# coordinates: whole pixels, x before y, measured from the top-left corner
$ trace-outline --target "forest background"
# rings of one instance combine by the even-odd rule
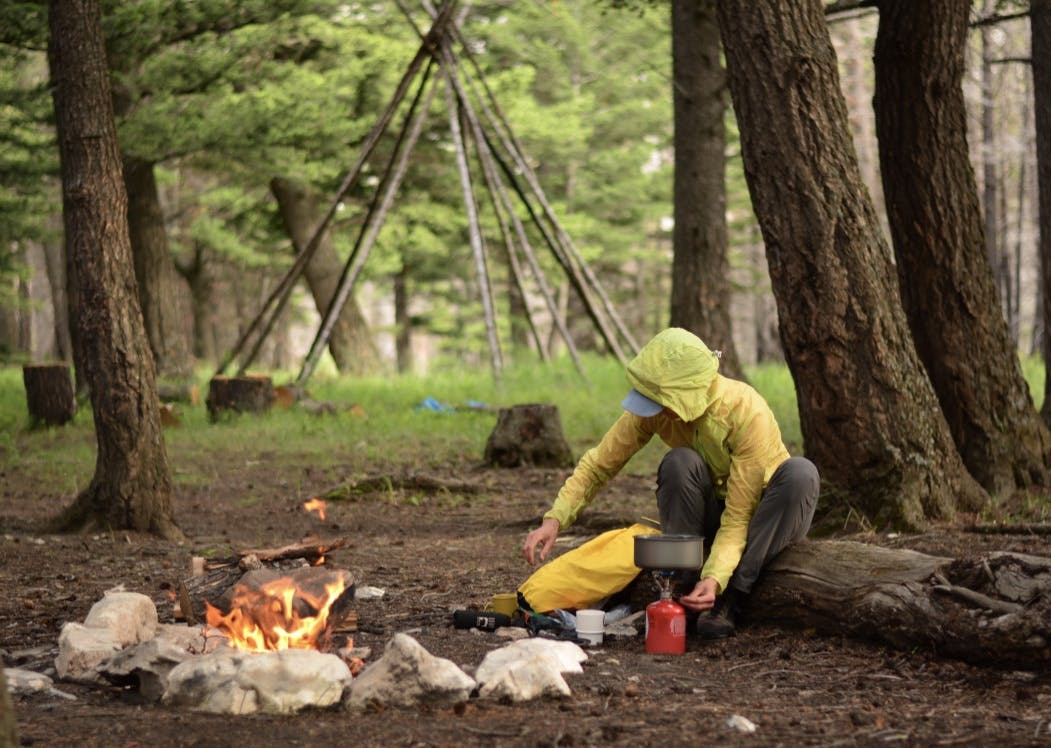
[[[1048,206],[1034,201],[1046,182],[1040,145],[1047,142],[1041,44],[1049,8],[1010,14],[1016,3],[934,5],[929,15],[894,0],[750,9],[729,3],[673,3],[667,20],[659,3],[464,5],[447,31],[419,38],[432,19],[402,4],[353,5],[291,0],[286,3],[103,4],[97,44],[52,7],[49,34],[38,2],[8,8],[10,153],[9,254],[16,345],[34,360],[34,321],[45,320],[47,354],[76,361],[78,387],[90,391],[100,443],[97,479],[111,487],[120,461],[151,467],[159,482],[134,496],[169,494],[163,452],[139,453],[152,431],[153,364],[162,379],[186,379],[197,363],[226,365],[252,330],[264,330],[240,367],[293,368],[318,320],[309,308],[340,310],[347,255],[368,281],[335,319],[328,314],[296,383],[302,385],[325,344],[340,374],[477,366],[487,353],[498,378],[504,354],[550,356],[605,348],[621,360],[667,321],[695,330],[723,353],[724,374],[783,354],[798,391],[803,449],[820,466],[831,502],[886,524],[920,527],[1047,484],[1051,434],[1039,418],[1017,359],[1046,344],[1036,268],[1046,264]],[[516,209],[470,194],[469,182],[492,184],[495,168],[457,71],[469,63],[508,130],[499,139],[524,143],[501,168],[525,177],[552,227],[534,226],[552,254],[531,263],[534,287],[522,284],[509,238]],[[275,278],[314,250],[298,305],[257,329],[257,309],[275,299]],[[397,101],[425,58],[440,58],[445,97],[420,87],[403,115]],[[55,163],[46,94],[52,94],[62,165],[65,231],[57,227]],[[97,169],[88,145],[116,117],[111,165]],[[1007,29],[1028,18],[1033,31],[1030,57]],[[402,157],[421,133],[388,216]],[[81,210],[93,191],[112,218]],[[408,125],[423,100],[438,116]],[[375,124],[404,117],[405,126],[379,133]],[[33,300],[33,283],[47,278],[46,298]],[[442,28],[456,4],[445,4],[434,25]],[[122,417],[127,396],[142,420]],[[467,166],[470,135],[480,164]],[[519,213],[539,211],[524,198]]]
[[[215,28],[219,3],[200,5],[201,18],[177,18],[145,3],[111,3],[103,16],[114,78],[127,98],[116,107],[123,158],[139,180],[143,212],[160,211],[169,257],[158,270],[164,297],[150,302],[163,344],[160,375],[182,377],[197,363],[212,365],[230,348],[294,256],[277,196],[300,195],[307,221],[318,221],[417,46],[414,31],[394,3],[330,5],[288,1],[276,4],[243,2]],[[647,4],[628,10],[593,2],[474,3],[463,27],[498,99],[568,231],[638,339],[667,324],[672,281],[672,138],[670,19],[666,9]],[[483,315],[443,104],[440,96],[350,307],[369,328],[349,359],[352,374],[394,370],[424,373],[436,365],[485,362]],[[0,73],[0,131],[0,357],[8,363],[70,357],[57,162],[42,21],[20,4],[24,22],[6,26],[16,36],[0,48],[7,62]],[[1035,143],[1025,18],[971,31],[965,85],[972,156],[981,189],[1003,309],[1022,356],[1040,352]],[[762,243],[744,180],[732,110],[728,112],[726,203],[734,344],[744,364],[780,358],[777,320]],[[864,10],[830,23],[864,181],[879,206],[882,194],[872,101],[876,12]],[[318,324],[317,307],[303,283],[259,354],[259,368],[297,368]],[[603,346],[553,257],[540,255],[579,349]],[[345,260],[377,175],[341,203],[331,234],[337,255]],[[502,339],[523,342],[506,263],[494,255],[492,274]],[[555,356],[561,345],[546,318],[544,343]],[[480,207],[490,246],[500,244],[496,226]],[[159,203],[150,204],[151,180]]]

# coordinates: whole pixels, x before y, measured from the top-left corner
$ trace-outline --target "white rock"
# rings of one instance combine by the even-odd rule
[[[505,639],[514,641],[529,638],[530,634],[526,629],[519,627],[512,626],[508,627],[499,627],[493,632],[496,638]]]
[[[140,593],[117,591],[105,593],[103,598],[93,605],[84,622],[84,626],[90,628],[103,628],[111,630],[122,647],[148,640],[155,635],[158,624],[158,617],[156,607],[150,598]]]
[[[514,663],[530,659],[539,655],[553,660],[558,673],[583,673],[581,663],[588,659],[588,655],[576,643],[538,638],[532,638],[517,641],[488,653],[475,673],[476,680],[483,684],[500,676],[502,672]]]
[[[414,638],[399,632],[389,641],[382,657],[366,669],[354,680],[346,705],[353,710],[363,708],[372,703],[397,706],[410,706],[420,703],[446,700],[457,701],[466,699],[475,687],[475,681],[449,660],[431,655]]]
[[[352,677],[348,668],[337,656],[310,650],[286,650],[259,654],[237,654],[217,653],[188,660],[174,668],[168,675],[168,688],[163,698],[164,703],[215,713],[244,714],[256,712],[291,714],[307,707],[324,707],[339,702]]]
[[[311,650],[296,649],[262,654],[245,659],[237,674],[237,681],[242,689],[255,691],[260,712],[290,714],[307,707],[326,707],[341,701],[345,689],[353,679],[348,667],[338,656]]]
[[[355,592],[354,599],[358,601],[366,601],[382,599],[385,595],[385,591],[384,589],[372,586],[355,586]]]
[[[758,728],[755,724],[748,719],[740,715],[734,715],[728,719],[726,724],[729,728],[734,729],[746,734],[752,734],[756,732]]]
[[[51,678],[43,674],[28,670],[15,668],[4,668],[4,675],[9,689],[12,694],[26,694],[49,690],[54,685]]]
[[[561,674],[557,660],[545,653],[531,653],[526,658],[513,661],[489,677],[480,690],[479,695],[484,698],[500,699],[505,698],[515,702],[525,701],[545,696],[569,696],[571,691]]]
[[[101,682],[101,678],[97,670],[100,663],[120,650],[122,646],[113,631],[107,628],[91,628],[72,622],[64,625],[59,638],[59,653],[54,663],[58,679]]]

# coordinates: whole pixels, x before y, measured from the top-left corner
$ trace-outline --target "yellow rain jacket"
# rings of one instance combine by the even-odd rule
[[[625,411],[595,447],[586,452],[562,487],[551,509],[543,516],[557,519],[562,530],[572,524],[607,481],[614,476],[656,433],[670,447],[690,447],[698,452],[709,468],[719,497],[725,500],[721,523],[700,576],[715,578],[722,592],[739,562],[746,543],[749,524],[769,479],[780,464],[790,456],[782,441],[779,428],[767,403],[750,385],[718,375],[718,356],[693,334],[678,328],[669,328],[652,339],[628,365],[627,376],[633,388],[674,412],[643,418]]]

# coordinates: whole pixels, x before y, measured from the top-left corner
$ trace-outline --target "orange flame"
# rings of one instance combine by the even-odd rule
[[[326,518],[326,502],[319,498],[313,498],[303,503],[302,507],[308,512],[312,512],[316,511],[320,520],[324,521]]]
[[[224,615],[215,607],[206,603],[206,616],[208,624],[227,634],[231,644],[238,649],[257,652],[290,649],[318,649],[321,637],[326,633],[331,605],[344,593],[345,585],[342,579],[324,586],[324,596],[316,596],[297,586],[290,577],[282,577],[256,589],[240,584],[235,588],[229,614]]]

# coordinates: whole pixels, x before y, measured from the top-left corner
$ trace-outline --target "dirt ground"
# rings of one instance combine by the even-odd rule
[[[690,640],[684,656],[647,656],[641,639],[613,641],[591,651],[582,674],[568,676],[571,697],[512,704],[474,699],[449,707],[365,712],[313,711],[293,716],[214,716],[141,703],[132,692],[57,683],[75,702],[39,694],[14,700],[23,745],[144,746],[443,745],[525,745],[578,746],[624,744],[820,745],[1017,746],[1051,745],[1051,678],[1049,674],[979,668],[920,652],[786,628],[745,624],[736,637],[716,644]],[[350,501],[330,502],[325,522],[299,508],[298,501],[333,484],[333,475],[314,475],[307,469],[293,479],[262,462],[216,471],[220,478],[206,487],[177,489],[176,518],[192,540],[181,547],[129,532],[62,536],[40,534],[38,522],[72,496],[45,496],[11,468],[0,480],[0,645],[5,666],[51,670],[62,624],[81,620],[105,590],[121,584],[156,600],[162,620],[172,620],[168,589],[188,574],[191,554],[284,545],[310,535],[349,540],[329,561],[354,573],[357,583],[386,589],[383,600],[356,602],[360,625],[355,643],[372,648],[375,660],[392,634],[407,631],[432,653],[470,669],[490,650],[506,642],[494,634],[453,629],[451,610],[483,606],[492,593],[514,590],[530,571],[518,551],[524,535],[547,506],[565,475],[563,471],[486,469],[455,465],[438,472],[447,478],[483,483],[488,489],[477,495],[396,491],[365,493]],[[1048,535],[980,535],[944,528],[923,536],[864,536],[862,540],[958,557],[999,549],[1051,556]],[[570,540],[629,523],[653,510],[651,476],[620,476],[566,538]],[[749,736],[726,725],[734,714],[750,719],[759,729]],[[261,499],[248,506],[233,499],[249,492]]]

